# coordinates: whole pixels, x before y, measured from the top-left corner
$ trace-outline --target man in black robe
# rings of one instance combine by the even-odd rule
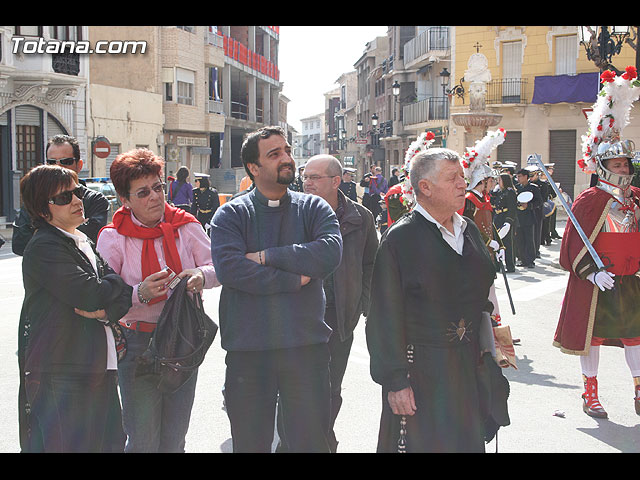
[[[394,223],[384,235],[377,253],[372,280],[371,302],[366,331],[372,379],[382,386],[383,404],[377,452],[405,451],[410,452],[484,452],[484,441],[497,432],[497,425],[507,425],[506,394],[508,383],[488,352],[495,353],[489,314],[493,308],[488,298],[495,272],[492,259],[474,222],[456,213],[464,206],[466,185],[458,153],[445,149],[430,149],[416,155],[411,162],[410,179],[417,201],[413,211]],[[501,395],[493,391],[493,400],[489,399],[486,378],[492,375],[502,387]],[[491,404],[501,404],[501,409],[491,408]]]

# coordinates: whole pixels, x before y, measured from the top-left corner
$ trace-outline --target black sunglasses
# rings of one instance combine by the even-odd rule
[[[70,166],[74,164],[77,160],[73,157],[65,157],[67,158],[55,159],[47,159],[46,162],[49,165],[55,165],[57,164],[66,166]]]
[[[160,183],[153,185],[150,190],[148,187],[146,187],[136,192],[135,191],[135,196],[140,199],[141,199],[145,198],[150,195],[151,191],[152,190],[157,193],[164,193],[165,186],[166,184],[161,182]]]
[[[77,186],[75,189],[68,191],[63,192],[51,198],[48,202],[49,204],[53,204],[61,206],[69,204],[72,200],[73,195],[82,200],[85,194],[85,189],[81,186]]]

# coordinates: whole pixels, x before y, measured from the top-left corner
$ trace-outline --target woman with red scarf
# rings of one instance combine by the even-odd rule
[[[168,267],[181,278],[188,277],[187,290],[195,292],[208,288],[220,286],[212,263],[209,238],[196,218],[186,211],[169,205],[165,200],[165,185],[162,180],[161,173],[164,161],[149,150],[140,148],[119,155],[110,168],[111,179],[123,205],[114,215],[112,223],[104,227],[99,235],[97,246],[99,252],[119,275],[133,288],[131,309],[121,320],[128,346],[128,355],[119,366],[119,383],[122,400],[124,430],[127,435],[126,452],[183,452],[195,393],[197,374],[175,393],[164,393],[157,389],[158,377],[152,374],[135,376],[136,358],[146,350],[165,303],[171,292],[167,285],[168,274],[163,268]]]

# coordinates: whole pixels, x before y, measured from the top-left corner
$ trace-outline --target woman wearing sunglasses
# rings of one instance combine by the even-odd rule
[[[117,322],[131,307],[132,288],[121,279],[97,253],[93,244],[78,228],[85,220],[82,199],[86,189],[79,187],[77,173],[61,166],[41,165],[28,172],[20,182],[21,196],[36,229],[24,252],[23,269],[25,296],[21,315],[18,353],[20,372],[20,428],[22,450],[30,452],[123,452],[125,439],[121,424],[121,410],[117,387],[117,362],[125,353],[122,331]]]
[[[164,270],[167,266],[181,278],[188,277],[187,290],[198,292],[205,288],[220,286],[212,262],[209,238],[196,218],[185,210],[171,206],[165,200],[165,189],[161,174],[164,161],[149,150],[141,148],[118,155],[110,169],[111,179],[123,205],[114,215],[112,224],[107,225],[99,234],[97,247],[101,254],[129,285],[134,287],[132,308],[121,320],[128,346],[128,357],[119,365],[119,379],[123,410],[124,431],[128,436],[125,452],[183,452],[195,392],[197,373],[175,393],[163,393],[157,388],[158,376],[151,374],[135,376],[136,358],[146,350],[166,301],[172,292],[167,286],[169,274]]]

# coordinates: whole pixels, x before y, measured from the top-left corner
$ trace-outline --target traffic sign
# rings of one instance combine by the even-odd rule
[[[107,158],[111,152],[111,148],[109,140],[105,137],[99,137],[94,141],[93,148],[93,152],[97,157],[102,158]]]

